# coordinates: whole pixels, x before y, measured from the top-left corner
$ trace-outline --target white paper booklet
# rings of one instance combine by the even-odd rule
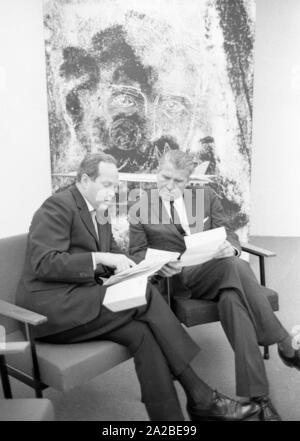
[[[128,309],[137,307],[146,304],[146,296],[147,276],[142,276],[138,277],[135,277],[113,285],[107,288],[104,299],[103,304],[105,306],[112,311],[115,312]]]
[[[175,260],[179,257],[180,253],[169,252],[160,250],[148,249],[145,259],[137,265],[127,270],[112,276],[104,282],[104,285],[108,287],[106,291],[103,303],[107,308],[115,312],[140,306],[146,303],[146,289],[148,277],[154,274],[162,268],[167,263]]]
[[[221,244],[225,241],[227,236],[226,231],[224,227],[214,229],[210,230],[204,232],[196,233],[192,235],[183,237],[185,241],[186,247],[186,251],[182,255],[180,261],[182,264],[182,266],[191,266],[207,262],[213,258]]]
[[[122,282],[131,278],[143,275],[148,277],[154,274],[161,269],[164,265],[172,260],[176,260],[180,253],[167,252],[169,251],[152,250],[145,259],[135,266],[129,269],[112,276],[104,282],[104,285],[107,286],[113,285]]]

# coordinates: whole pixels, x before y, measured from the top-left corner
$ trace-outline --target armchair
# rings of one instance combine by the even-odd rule
[[[50,421],[54,420],[54,412],[52,403],[47,399],[30,399],[26,398],[20,399],[12,399],[11,388],[7,368],[5,356],[9,354],[18,353],[24,354],[30,343],[26,342],[16,342],[14,343],[4,343],[0,344],[0,373],[3,390],[6,398],[0,400],[0,421]]]
[[[42,397],[42,390],[50,386],[61,391],[65,391],[75,386],[88,381],[131,357],[126,347],[110,341],[95,341],[73,344],[66,344],[58,345],[39,342],[35,341],[32,335],[32,328],[46,321],[47,317],[22,308],[15,305],[15,292],[21,273],[25,257],[27,234],[0,239],[0,325],[5,326],[8,342],[24,342],[25,338],[21,330],[21,325],[25,326],[27,340],[29,344],[25,345],[24,354],[18,354],[10,352],[6,354],[6,363],[2,362],[2,369],[6,370],[7,374],[23,382],[33,388],[37,397]],[[11,398],[11,391],[6,381],[3,389],[6,398]]]
[[[216,302],[205,300],[198,300],[181,297],[173,298],[177,288],[172,278],[165,278],[165,286],[164,290],[167,294],[167,301],[177,317],[187,327],[219,321],[219,317]],[[267,250],[261,248],[248,243],[242,243],[242,251],[258,257],[259,259],[260,285],[266,286],[265,263],[265,258],[275,256],[274,252]],[[274,311],[279,311],[279,302],[278,295],[275,291],[268,294],[268,299]],[[269,360],[269,347],[264,345],[264,358]]]

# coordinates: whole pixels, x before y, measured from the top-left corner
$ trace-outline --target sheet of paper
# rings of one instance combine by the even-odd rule
[[[109,286],[123,281],[131,278],[143,275],[148,277],[154,274],[162,268],[166,263],[170,261],[170,257],[166,256],[155,260],[156,261],[150,260],[144,260],[135,266],[129,269],[112,276],[104,282],[104,286]]]
[[[221,244],[226,240],[226,231],[224,227],[218,228],[194,234],[190,236],[185,236],[184,238],[186,246],[186,250],[182,255],[180,260],[183,266],[191,266],[207,262],[213,258]]]
[[[146,304],[146,296],[147,276],[141,276],[126,280],[120,283],[115,284],[107,288],[104,299],[103,304],[105,306],[112,311],[115,312],[137,307]]]
[[[178,252],[173,252],[164,250],[160,250],[151,248],[147,248],[147,251],[145,256],[145,260],[150,261],[167,260],[167,262],[165,263],[172,261],[176,261],[180,255],[180,253]]]

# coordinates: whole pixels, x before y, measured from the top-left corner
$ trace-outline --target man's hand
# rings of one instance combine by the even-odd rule
[[[115,272],[116,274],[120,272],[128,269],[136,265],[133,261],[123,254],[119,254],[102,252],[97,252],[93,254],[95,254],[96,264],[100,264],[113,268],[115,268]]]
[[[182,268],[181,262],[179,261],[173,261],[175,262],[170,262],[162,267],[160,271],[157,274],[161,276],[168,277],[170,277],[181,272]]]
[[[215,258],[222,258],[235,256],[235,249],[226,239],[221,245],[218,250],[214,257]]]

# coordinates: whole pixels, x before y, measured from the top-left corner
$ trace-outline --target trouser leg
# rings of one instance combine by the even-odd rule
[[[171,372],[166,359],[147,324],[134,320],[118,329],[105,335],[105,338],[127,346],[133,355],[137,375],[140,383],[142,398],[148,412],[150,420],[171,421],[185,421],[182,412],[174,385]]]
[[[119,328],[133,320],[144,322],[149,326],[167,360],[175,376],[178,376],[195,357],[200,349],[185,330],[158,291],[153,285],[148,284],[146,293],[147,303],[143,306],[122,311],[117,312],[113,312],[109,310],[102,305],[99,315],[92,321],[69,330],[61,332],[57,334],[41,338],[41,341],[57,343],[73,343],[95,339],[104,339],[104,335]]]
[[[200,350],[199,348],[182,326],[179,321],[155,287],[150,285],[147,294],[148,300],[147,305],[138,309],[135,319],[147,323],[149,326],[165,356],[175,376],[180,375],[191,361],[192,361]]]
[[[268,394],[268,384],[263,360],[257,343],[267,345],[282,341],[288,334],[275,315],[266,296],[268,289],[259,285],[248,263],[236,258],[225,258],[216,260],[190,270],[184,276],[191,289],[193,298],[219,300],[219,314],[225,332],[235,352],[237,394],[243,396],[256,396]]]
[[[256,397],[268,394],[268,382],[263,359],[257,342],[257,338],[255,330],[247,309],[238,293],[233,290],[226,289],[221,292],[218,307],[220,320],[225,333],[234,351],[235,357],[236,389],[237,396]]]
[[[133,348],[133,352],[137,373],[141,383],[142,395],[151,419],[159,419],[180,420],[184,419],[178,403],[178,399],[172,381],[171,372],[176,376],[180,375],[193,359],[199,351],[198,347],[183,328],[158,291],[152,285],[148,285],[146,294],[147,304],[141,307],[119,312],[112,312],[102,306],[99,315],[95,320],[67,331],[40,339],[47,342],[62,343],[72,343],[98,339],[107,340],[112,340]]]
[[[205,264],[185,269],[182,275],[182,280],[191,291],[193,298],[212,300],[218,300],[221,290],[226,289],[234,289],[240,296],[246,307],[256,332],[258,342],[263,345],[270,345],[281,341],[289,335],[274,313],[266,296],[269,289],[261,286],[257,281],[253,272],[248,263],[236,257],[215,259]]]
[[[248,263],[240,259],[236,259],[235,262],[243,289],[248,309],[251,313],[254,323],[259,344],[264,345],[271,345],[280,342],[289,335],[287,331],[283,326],[275,314],[267,298],[266,294],[271,291],[270,289],[262,286],[258,283],[253,272]]]

